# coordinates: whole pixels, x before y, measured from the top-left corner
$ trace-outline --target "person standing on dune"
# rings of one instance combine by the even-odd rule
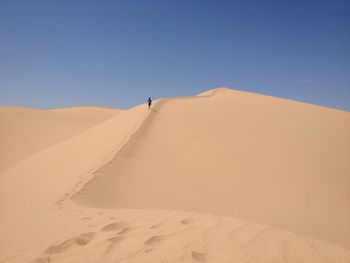
[[[148,107],[150,110],[152,103],[152,99],[149,97],[147,101],[148,103]]]

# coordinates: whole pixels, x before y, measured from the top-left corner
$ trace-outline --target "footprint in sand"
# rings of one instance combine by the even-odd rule
[[[125,224],[121,222],[114,222],[116,223],[112,223],[105,226],[100,230],[104,231],[114,231],[122,229],[125,227]]]
[[[131,232],[133,229],[134,228],[127,227],[123,228],[120,232],[117,233],[120,235],[124,235]]]
[[[91,233],[85,233],[74,238],[69,239],[65,241],[58,245],[55,245],[51,246],[44,251],[45,254],[58,254],[63,252],[67,250],[72,247],[77,246],[84,246],[86,245],[94,238],[95,234],[94,232],[89,232]]]
[[[126,238],[123,236],[117,236],[112,238],[107,239],[107,241],[114,243],[116,243],[120,242],[124,239]]]
[[[191,256],[195,261],[204,262],[206,261],[206,253],[201,253],[193,251],[191,252]]]
[[[34,263],[49,263],[49,259],[45,258],[38,258],[36,259],[35,259],[31,262]]]
[[[67,198],[68,198],[69,194],[65,194],[62,198],[55,202],[55,203],[57,206],[62,205]]]
[[[184,225],[192,225],[196,223],[196,220],[193,218],[187,218],[183,219],[180,223]]]
[[[164,241],[167,238],[164,236],[153,236],[151,237],[144,242],[144,245],[149,246],[156,246]]]
[[[165,224],[162,222],[160,223],[158,223],[151,226],[150,229],[156,229],[160,228]]]

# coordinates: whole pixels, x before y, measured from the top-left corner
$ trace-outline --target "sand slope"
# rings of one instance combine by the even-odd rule
[[[28,108],[3,106],[0,109],[0,143],[1,147],[0,152],[0,172],[21,160],[36,152],[80,133],[85,130],[94,126],[101,122],[106,120],[114,116],[120,112],[119,110],[98,108],[96,107],[83,107],[63,109],[47,110],[37,110]]]
[[[125,111],[79,134],[34,154],[8,169],[0,178],[0,262],[246,262],[350,262],[349,237],[348,185],[349,181],[349,113],[275,98],[223,89],[205,92],[197,97],[163,99],[155,103],[154,109],[149,112],[145,104]]]
[[[116,158],[96,172],[95,179],[73,198],[78,202],[87,205],[104,208],[147,208],[198,211],[214,214],[230,216],[294,231],[298,233],[341,244],[350,247],[350,212],[349,208],[350,190],[350,113],[259,95],[222,89],[216,91],[214,96],[164,100],[158,103],[149,117],[133,138]]]

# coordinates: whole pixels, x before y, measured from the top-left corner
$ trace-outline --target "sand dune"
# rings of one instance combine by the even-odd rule
[[[4,171],[0,177],[0,262],[259,262],[350,262],[350,212],[348,208],[350,194],[348,188],[350,181],[350,114],[346,112],[260,95],[223,89],[217,89],[192,97],[160,99],[150,112],[144,104],[121,113],[91,128],[33,154]],[[75,109],[53,111],[83,119],[86,115],[80,111],[76,116]]]
[[[90,121],[96,121],[96,123],[104,121],[109,118],[116,116],[116,114],[123,112],[124,110],[119,109],[115,109],[98,107],[73,107],[69,108],[64,108],[50,109],[50,111],[64,114],[68,116],[73,116],[80,120],[85,119],[86,119]]]
[[[28,108],[3,106],[0,109],[0,142],[1,146],[0,155],[0,172],[5,169],[36,152],[41,150],[54,144],[76,135],[87,129],[92,127],[103,121],[114,116],[120,112],[119,110],[108,109],[89,107],[84,107],[63,109],[47,110],[37,110]]]
[[[104,208],[146,208],[188,210],[235,217],[266,224],[337,243],[350,247],[350,212],[349,208],[350,192],[350,113],[318,107],[270,97],[222,89],[216,91],[214,96],[164,100],[158,103],[149,117],[133,138],[113,160],[97,171],[94,180],[75,196],[74,200],[85,205]]]

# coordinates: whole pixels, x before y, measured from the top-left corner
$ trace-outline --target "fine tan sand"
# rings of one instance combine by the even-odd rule
[[[88,107],[84,106],[86,107],[78,107],[64,108],[50,109],[51,112],[56,112],[60,113],[77,118],[79,120],[83,120],[85,119],[91,122],[95,121],[95,123],[98,123],[106,120],[124,111],[125,110],[108,108],[96,107]]]
[[[350,113],[272,97],[220,88],[205,92],[197,96],[162,99],[155,102],[152,111],[143,105],[101,118],[95,118],[95,124],[73,133],[72,123],[65,122],[48,114],[62,114],[81,121],[90,116],[101,116],[94,109],[78,108],[45,111],[46,117],[71,132],[71,136],[43,143],[32,129],[31,135],[42,147],[38,150],[31,148],[23,141],[26,158],[8,157],[7,161],[13,165],[0,173],[0,262],[264,262],[350,262]],[[24,118],[21,110],[13,116],[0,119],[0,127],[7,127],[7,150],[13,145],[20,152],[19,132],[11,137],[10,120],[17,124]],[[30,113],[34,122],[39,118],[34,113]],[[1,156],[1,165],[6,162]]]
[[[36,152],[74,136],[89,128],[90,128],[107,119],[112,117],[121,112],[120,110],[99,108],[95,107],[87,107],[69,108],[49,110],[38,110],[20,107],[0,106],[0,171],[5,169]]]

